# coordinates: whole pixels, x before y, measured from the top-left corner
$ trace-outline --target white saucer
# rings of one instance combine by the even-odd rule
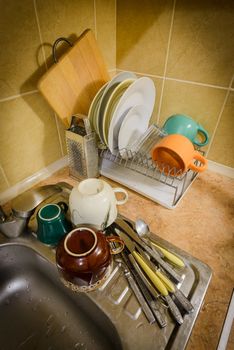
[[[149,117],[151,117],[154,106],[156,94],[156,89],[154,83],[150,78],[146,77],[142,77],[134,81],[127,89],[121,97],[114,111],[114,113],[110,123],[108,135],[108,146],[111,152],[115,153],[118,148],[118,136],[121,125],[126,115],[131,108],[137,105],[144,105],[148,111]]]
[[[151,114],[145,105],[136,105],[129,110],[124,119],[122,123],[119,131],[118,140],[118,147],[122,158],[126,158],[127,154],[126,150],[134,151],[131,147],[142,135],[148,128],[149,122]]]

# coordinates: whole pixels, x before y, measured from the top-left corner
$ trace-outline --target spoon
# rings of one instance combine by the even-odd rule
[[[150,232],[149,227],[146,222],[142,219],[137,219],[135,223],[135,227],[136,231],[140,238],[144,239],[148,239],[151,243],[157,250],[159,249],[164,255],[167,259],[175,265],[181,268],[185,266],[185,265],[182,259],[181,259],[177,256],[154,242],[150,239]]]

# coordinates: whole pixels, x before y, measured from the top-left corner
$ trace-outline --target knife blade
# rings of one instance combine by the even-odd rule
[[[181,325],[183,322],[183,318],[179,310],[176,305],[171,298],[169,294],[163,297],[168,306],[169,309],[173,317],[177,323]],[[159,296],[157,292],[154,288],[153,286],[143,273],[143,272],[140,271],[140,267],[138,266],[137,262],[131,254],[130,253],[129,257],[134,266],[140,275],[145,284],[152,295],[156,298],[160,297]]]
[[[142,278],[143,273],[140,268],[137,272],[136,269],[134,265],[130,259],[130,257],[135,260],[132,255],[122,251],[121,255],[130,272],[132,273],[133,277],[134,278],[146,300],[158,323],[162,328],[166,326],[167,324],[165,316],[162,313],[160,309],[159,304],[158,298],[154,299],[151,295],[149,291]],[[138,271],[142,272],[141,276]]]
[[[150,238],[147,239],[150,241],[150,245],[153,250],[155,250],[156,249],[158,253],[160,253],[161,258],[165,258],[169,261],[174,265],[180,268],[184,268],[185,266],[185,265],[184,261],[175,254],[160,245],[156,240],[156,239],[150,237]],[[129,219],[124,218],[124,221],[133,229],[134,229],[133,225]]]
[[[123,259],[124,258],[119,259],[121,260],[120,264],[122,265],[124,272],[124,274],[132,290],[138,301],[141,306],[142,310],[144,313],[147,319],[150,324],[153,324],[156,320],[154,316],[152,311],[146,301],[142,293],[134,279],[130,270]]]
[[[149,247],[139,238],[137,234],[124,220],[119,217],[117,217],[116,221],[115,219],[115,224],[138,244],[146,251],[150,254],[151,257],[155,259],[155,260],[172,278],[178,283],[182,281],[181,277],[168,263],[164,261],[156,251]]]
[[[148,263],[150,267],[154,270],[156,269],[155,273],[157,274],[157,275],[162,281],[165,285],[169,292],[176,298],[179,303],[187,313],[191,313],[194,311],[194,307],[193,306],[190,302],[185,296],[182,291],[178,289],[176,285],[171,282],[166,275],[157,269],[152,263],[148,258],[144,251],[139,247],[137,247],[138,250],[142,257],[143,257],[146,259],[148,259]]]
[[[149,266],[147,261],[143,258],[140,255],[136,250],[136,246],[134,242],[128,236],[128,235],[121,231],[117,229],[115,229],[116,232],[119,236],[124,242],[126,246],[135,258],[148,277],[152,282],[160,293],[164,296],[168,295],[168,291],[163,283],[162,283],[160,279],[155,273]]]

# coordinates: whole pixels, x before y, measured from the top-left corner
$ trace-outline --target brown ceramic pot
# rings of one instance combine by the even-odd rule
[[[106,237],[103,232],[89,227],[80,227],[73,230],[65,237],[60,242],[56,251],[56,261],[59,272],[64,282],[66,281],[69,287],[70,283],[75,289],[75,286],[80,287],[90,287],[90,289],[103,279],[107,272],[110,268],[112,260],[112,254],[117,254],[123,250],[124,244],[120,238],[115,236],[111,237]],[[117,242],[121,244],[118,248],[112,248],[109,242]]]

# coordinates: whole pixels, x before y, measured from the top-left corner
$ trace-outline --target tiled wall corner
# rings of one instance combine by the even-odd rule
[[[164,73],[164,67],[167,51],[167,46],[169,35],[171,19],[173,8],[173,0],[156,0],[137,1],[131,0],[127,1],[123,0],[117,0],[117,69],[130,70],[146,74],[163,75]]]
[[[150,122],[157,122],[161,127],[166,118],[175,113],[187,114],[202,124],[209,131],[211,138],[211,143],[206,149],[208,158],[225,165],[234,167],[234,159],[233,152],[226,152],[234,147],[230,135],[231,131],[226,129],[232,127],[232,135],[234,131],[233,128],[234,110],[230,108],[230,98],[226,99],[228,92],[232,90],[234,86],[231,82],[234,70],[234,2],[230,0],[219,1],[205,0],[192,1],[182,0],[163,1],[146,0],[141,2],[117,0],[117,70],[127,70],[158,79],[155,83],[160,98],[156,100],[156,105]],[[226,141],[222,141],[227,131]],[[222,151],[226,150],[225,157]]]
[[[96,28],[97,40],[100,48],[104,56],[105,61],[109,69],[112,70],[116,68],[116,0],[95,0],[96,10]]]
[[[221,163],[229,167],[233,167],[234,159],[234,119],[233,115],[234,107],[234,91],[231,91],[228,96],[227,101],[224,108],[220,122],[218,125],[214,140],[210,148],[209,155],[209,159],[210,159],[216,162]]]
[[[172,80],[165,80],[162,103],[160,115],[159,124],[162,127],[168,116],[175,114],[182,114],[189,115],[203,126],[208,132],[211,139],[214,132],[223,103],[226,95],[226,91],[222,89],[214,88],[207,86],[200,86],[193,84],[189,84]],[[207,151],[207,146],[203,149]]]
[[[87,28],[92,29],[96,35],[101,48],[109,70],[114,71],[116,54],[115,16],[116,4],[115,0],[69,0],[65,1],[55,0],[26,0],[22,2],[11,0],[6,4],[2,4],[0,16],[0,28],[1,36],[0,41],[2,49],[0,60],[0,145],[1,149],[0,158],[0,193],[59,159],[66,154],[65,135],[65,128],[60,120],[54,113],[37,90],[37,84],[39,79],[53,63],[51,55],[52,44],[59,36],[64,36],[74,40]],[[58,48],[58,53],[63,52],[62,48]]]

